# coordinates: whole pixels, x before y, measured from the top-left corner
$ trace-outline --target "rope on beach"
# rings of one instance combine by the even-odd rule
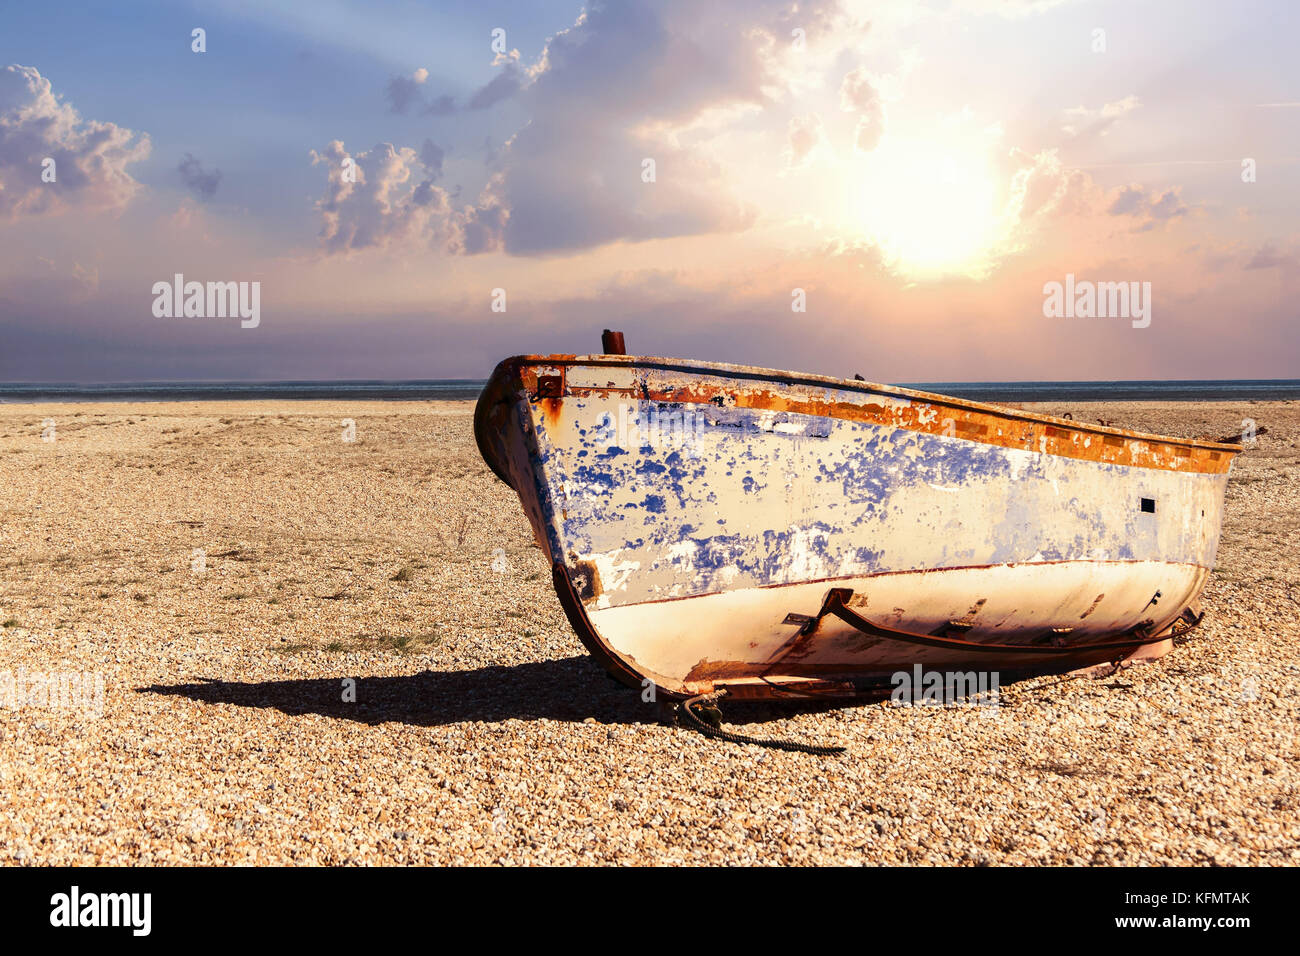
[[[842,746],[822,746],[777,739],[752,737],[731,732],[707,723],[692,711],[692,705],[703,702],[712,703],[724,696],[727,690],[723,689],[710,693],[700,694],[683,702],[681,708],[696,730],[707,736],[739,744],[751,744],[785,751],[806,753],[825,756],[831,756],[844,753],[847,749]]]
[[[1200,625],[1204,619],[1204,613],[1197,608],[1188,606],[1171,625],[1169,636],[1177,646],[1186,642],[1186,635]]]

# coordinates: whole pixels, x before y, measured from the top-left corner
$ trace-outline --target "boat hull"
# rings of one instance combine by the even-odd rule
[[[739,696],[852,695],[868,692],[916,665],[939,671],[971,667],[1008,673],[1075,668],[1168,648],[1160,639],[1198,596],[1213,564],[1233,446],[1141,435],[885,386],[677,360],[550,356],[502,362],[479,402],[475,429],[486,460],[516,491],[554,568],[557,590],[580,637],[617,677],[679,696],[726,688]],[[897,633],[939,636],[929,644],[903,641],[821,612],[830,589],[838,589],[858,617]]]

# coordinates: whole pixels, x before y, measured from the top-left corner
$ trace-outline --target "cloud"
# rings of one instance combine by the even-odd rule
[[[1146,202],[1145,188],[1138,185],[1130,185],[1119,189],[1108,211],[1109,215],[1136,215],[1140,213]]]
[[[441,95],[431,100],[421,111],[423,115],[444,116],[455,112],[455,105],[454,98],[449,95]]]
[[[452,251],[468,255],[501,250],[504,245],[505,229],[509,219],[509,212],[501,203],[496,193],[500,181],[497,177],[485,190],[478,205],[466,207],[459,218],[459,240],[452,239]]]
[[[823,139],[822,121],[817,114],[792,118],[789,125],[787,161],[789,166],[796,167],[805,165],[816,148]]]
[[[446,116],[457,112],[455,98],[447,93],[426,100],[421,91],[429,76],[428,70],[420,67],[411,76],[395,76],[390,79],[385,90],[390,113],[406,115],[415,107],[421,115]],[[507,61],[501,73],[471,95],[465,108],[469,110],[485,110],[514,95],[523,85],[524,75],[513,61]]]
[[[1279,252],[1273,243],[1266,243],[1251,255],[1243,267],[1247,270],[1258,270],[1276,268],[1292,268],[1296,263],[1296,258],[1292,255]]]
[[[420,161],[427,171],[431,180],[435,180],[441,177],[444,157],[444,150],[427,138],[422,145],[420,153]]]
[[[545,255],[571,252],[613,243],[746,230],[756,221],[756,209],[733,194],[732,180],[711,147],[746,114],[786,97],[794,84],[792,65],[826,42],[838,48],[859,36],[865,25],[845,19],[836,0],[810,0],[795,7],[784,0],[723,0],[704,9],[689,0],[596,4],[583,11],[571,26],[548,39],[536,61],[523,65],[516,50],[493,59],[500,72],[468,97],[465,111],[486,110],[509,99],[517,102],[524,123],[487,157],[495,179],[472,206],[447,217],[446,249],[468,253],[502,246],[511,255]],[[416,196],[438,206],[431,186],[441,164],[427,164],[426,182],[417,182],[402,149],[388,145],[393,157],[383,163],[385,203],[373,184],[346,190],[332,170],[330,192],[321,202],[324,242],[333,251],[397,242],[402,236],[424,243],[435,221],[413,216]],[[407,112],[421,100],[415,76],[390,80],[389,101],[395,112]],[[876,108],[868,101],[860,143],[868,149],[880,132]],[[450,96],[425,103],[421,113],[446,116],[457,108]],[[805,32],[808,48],[796,53],[790,38],[795,27]],[[365,161],[373,165],[378,154],[372,149]]]
[[[1166,220],[1176,218],[1187,214],[1189,208],[1182,200],[1176,187],[1167,190],[1157,199],[1148,203],[1148,210],[1152,218],[1156,220]]]
[[[869,152],[877,146],[884,131],[884,111],[882,102],[865,69],[859,68],[843,76],[840,89],[841,110],[860,114],[854,137],[854,148],[860,152]]]
[[[219,169],[206,171],[198,159],[188,152],[177,168],[186,187],[203,200],[211,199],[215,194],[219,185],[222,175]]]
[[[842,80],[839,93],[842,110],[848,112],[859,112],[869,109],[878,102],[878,95],[864,68],[858,68],[846,74]]]
[[[594,4],[569,28],[550,38],[536,64],[520,71],[525,81],[515,94],[529,120],[504,146],[499,161],[502,177],[499,196],[511,215],[505,227],[505,249],[512,254],[535,255],[577,250],[609,243],[745,230],[755,221],[756,210],[735,196],[728,175],[709,146],[720,133],[737,106],[770,106],[787,83],[781,67],[792,56],[790,38],[793,28],[806,26],[809,44],[826,34],[839,43],[830,25],[839,6],[829,0],[812,0],[795,8],[782,0],[731,0],[702,7],[687,0],[665,0],[661,4]],[[654,160],[654,182],[642,179],[645,160]]]
[[[1071,121],[1061,128],[1065,134],[1071,137],[1076,137],[1082,134],[1091,134],[1099,137],[1107,135],[1111,126],[1120,118],[1138,109],[1141,105],[1140,99],[1135,95],[1129,95],[1120,100],[1104,104],[1101,108],[1093,109],[1082,106],[1066,109],[1065,114]]]
[[[1101,190],[1086,172],[1062,165],[1056,149],[1043,150],[1034,154],[1018,149],[1011,149],[1010,158],[1016,167],[1012,176],[1008,209],[1015,220],[1021,223],[1028,223],[1072,215],[1091,215],[1101,198]]]
[[[1008,212],[1015,221],[1031,227],[1049,220],[1066,217],[1091,218],[1121,217],[1132,220],[1132,232],[1148,232],[1189,214],[1192,208],[1182,200],[1180,186],[1156,187],[1132,183],[1107,192],[1085,171],[1063,165],[1055,148],[1032,154],[1012,148],[1010,158],[1016,168],[1012,177]]]
[[[324,216],[320,237],[327,252],[343,252],[373,247],[381,248],[410,239],[425,239],[440,205],[445,205],[445,193],[430,184],[424,191],[411,179],[418,159],[413,148],[399,149],[388,143],[380,143],[367,152],[350,155],[341,141],[335,140],[321,153],[311,152],[313,164],[325,164],[329,169],[326,196],[316,203]]]
[[[396,114],[406,114],[414,104],[421,103],[420,88],[427,80],[429,74],[426,68],[418,68],[411,76],[395,76],[390,79],[385,90],[385,94],[388,100],[390,112]]]
[[[472,254],[496,250],[502,244],[502,231],[509,215],[489,186],[477,207],[453,208],[451,195],[433,182],[441,173],[442,150],[427,139],[418,155],[414,149],[381,142],[368,151],[352,154],[337,139],[320,152],[311,151],[313,165],[326,165],[328,172],[325,196],[316,203],[322,217],[321,244],[327,254],[346,253],[370,249],[409,248],[416,245],[451,253]]]
[[[1148,231],[1174,219],[1187,215],[1189,207],[1182,201],[1178,187],[1170,188],[1157,195],[1156,191],[1138,184],[1132,184],[1118,188],[1106,212],[1113,216],[1127,216],[1138,220],[1134,231]]]
[[[48,306],[65,307],[93,300],[100,291],[100,272],[97,266],[85,266],[76,261],[60,261],[38,256],[35,267],[29,265],[19,273],[6,279],[0,292],[0,312],[6,312],[7,308],[19,302],[43,303]]]
[[[955,0],[950,8],[952,12],[976,15],[985,15],[992,14],[1008,19],[1017,19],[1045,13],[1054,8],[1068,4],[1078,2],[1078,0]]]
[[[877,243],[868,239],[852,239],[839,238],[825,241],[818,249],[818,259],[840,259],[849,261],[859,268],[867,268],[874,272],[887,273],[887,267],[883,251]]]
[[[125,168],[146,158],[151,150],[148,137],[111,123],[83,119],[76,109],[56,97],[49,81],[34,68],[11,64],[0,70],[0,217],[51,215],[69,210],[115,210],[123,208],[141,187]],[[41,174],[51,166],[46,160],[53,160],[54,182],[44,182]]]
[[[483,110],[511,97],[520,89],[522,82],[520,71],[513,63],[508,63],[500,73],[470,97],[466,108],[473,110]]]
[[[388,102],[390,114],[406,115],[416,108],[421,116],[447,116],[457,112],[455,98],[447,93],[426,99],[420,88],[425,85],[430,74],[426,68],[419,68],[409,76],[395,76],[390,79],[385,89],[385,95]],[[475,95],[481,95],[485,91],[481,90]]]

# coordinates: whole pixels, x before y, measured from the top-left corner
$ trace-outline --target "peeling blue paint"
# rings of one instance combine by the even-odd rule
[[[543,417],[534,419],[539,444],[535,463],[553,497],[569,486],[562,517],[554,517],[553,545],[561,554],[606,555],[665,573],[632,575],[610,601],[619,603],[805,580],[910,570],[1043,561],[1150,560],[1208,565],[1218,538],[1193,526],[1138,511],[1138,499],[1220,494],[1227,476],[1137,468],[1041,454],[861,422],[709,406],[708,423],[688,448],[637,439],[634,452],[598,444],[599,429],[583,428],[611,410],[608,401],[570,398],[552,436]],[[636,403],[638,420],[663,414],[669,403]],[[1044,539],[1044,516],[1051,516],[1052,538]],[[785,430],[771,431],[775,419]]]

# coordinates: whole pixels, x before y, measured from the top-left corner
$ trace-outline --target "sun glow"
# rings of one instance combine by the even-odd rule
[[[875,151],[862,157],[857,175],[860,190],[856,207],[857,226],[879,245],[889,263],[905,275],[923,279],[955,274],[978,277],[987,273],[1002,232],[997,188],[989,160],[991,147],[985,141],[956,139],[894,138],[886,137]]]

